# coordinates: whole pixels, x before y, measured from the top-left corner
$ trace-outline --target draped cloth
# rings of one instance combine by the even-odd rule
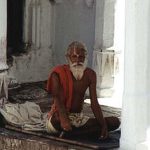
[[[42,113],[41,109],[40,108],[36,103],[27,101],[26,102],[22,104],[16,103],[17,104],[9,103],[6,104],[2,107],[4,108],[0,108],[0,112],[3,116],[7,122],[8,123],[11,125],[18,127],[19,127],[25,130],[38,131],[46,131],[46,123],[47,113]]]
[[[58,65],[60,66],[55,66],[57,67],[53,68],[48,80],[47,85],[47,90],[50,94],[51,92],[53,87],[52,78],[52,73],[54,73],[54,72],[58,74],[60,81],[61,84],[63,89],[64,102],[63,102],[68,112],[70,111],[72,103],[72,98],[73,84],[72,77],[70,69],[68,65]],[[55,113],[53,112],[57,111],[57,106],[56,108],[55,100],[54,102],[51,109],[50,114]]]

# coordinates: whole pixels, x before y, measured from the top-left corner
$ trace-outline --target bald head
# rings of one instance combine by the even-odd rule
[[[70,55],[71,51],[72,51],[77,49],[81,51],[84,51],[85,55],[87,55],[87,49],[85,45],[85,44],[82,43],[77,41],[73,41],[68,47],[66,56],[67,55]]]

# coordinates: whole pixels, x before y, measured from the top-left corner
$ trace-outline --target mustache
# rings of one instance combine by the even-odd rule
[[[80,66],[84,66],[84,63],[80,62],[78,63],[74,63],[70,64],[72,68],[73,67]]]

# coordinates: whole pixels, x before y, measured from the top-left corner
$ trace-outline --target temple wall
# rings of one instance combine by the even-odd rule
[[[74,40],[78,40],[84,42],[87,46],[89,54],[89,58],[88,65],[92,68],[93,56],[93,51],[96,49],[104,49],[113,46],[114,42],[115,15],[115,6],[116,0],[102,0],[98,1],[94,0],[55,0],[53,3],[48,0],[42,0],[44,1],[36,0],[25,0],[24,27],[24,33],[23,37],[24,41],[27,46],[26,53],[23,53],[18,56],[13,56],[13,60],[12,64],[9,64],[9,76],[15,77],[20,83],[29,82],[33,82],[46,80],[50,70],[54,65],[59,64],[66,63],[65,56],[65,52],[67,47],[70,42]],[[105,67],[110,68],[107,64]]]
[[[47,79],[50,70],[53,64],[53,54],[52,50],[54,45],[53,44],[53,21],[52,23],[53,15],[53,7],[49,0],[27,0],[25,1],[24,22],[24,36],[23,38],[27,48],[25,53],[21,53],[19,56],[12,56],[13,60],[12,64],[9,64],[9,68],[8,75],[17,79],[19,83],[30,82],[43,81]]]

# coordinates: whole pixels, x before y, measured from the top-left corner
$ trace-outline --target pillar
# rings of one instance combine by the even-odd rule
[[[102,90],[105,89],[107,90],[108,96],[112,97],[115,101],[118,100],[121,104],[122,98],[123,82],[123,65],[124,43],[124,31],[125,9],[125,0],[97,0],[96,3],[96,12],[95,33],[95,48],[93,54],[93,69],[96,71],[98,84],[97,85],[97,90],[98,96],[100,95],[101,97]]]
[[[7,78],[6,80],[7,76],[5,75],[7,75],[7,71],[6,71],[8,68],[6,61],[6,47],[7,39],[6,41],[7,21],[7,0],[0,0],[0,108],[7,100],[8,93],[7,90]]]
[[[125,42],[124,73],[124,87],[123,102],[122,113],[121,142],[120,149],[125,150],[149,150],[150,148],[148,144],[150,141],[150,135],[149,131],[150,123],[149,119],[150,109],[149,110],[150,104],[150,65],[150,21],[150,1],[148,0],[138,1],[140,0],[126,0],[126,25],[125,23],[126,31]]]

